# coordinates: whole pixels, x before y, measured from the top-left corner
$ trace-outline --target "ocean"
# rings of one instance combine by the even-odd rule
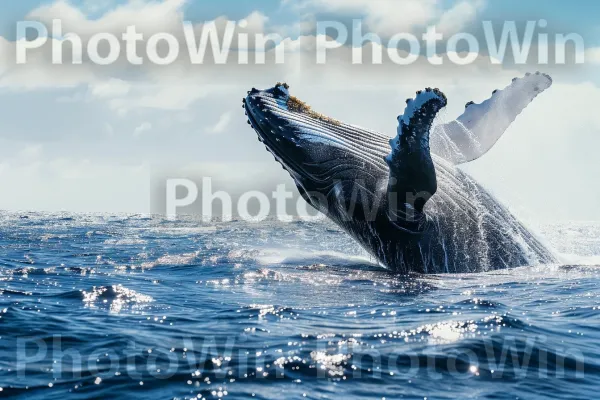
[[[352,239],[329,222],[234,222],[206,224],[192,218],[176,220],[136,215],[86,215],[27,213],[1,213],[0,224],[0,397],[31,399],[147,398],[152,399],[573,399],[597,398],[600,384],[600,223],[560,223],[538,227],[543,237],[562,255],[563,263],[468,275],[397,277],[376,265]]]

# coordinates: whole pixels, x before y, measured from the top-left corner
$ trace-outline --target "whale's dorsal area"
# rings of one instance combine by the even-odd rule
[[[267,149],[290,174],[304,199],[313,207],[324,214],[356,240],[383,265],[400,274],[421,273],[454,273],[477,272],[556,262],[556,257],[503,206],[456,165],[479,157],[489,150],[511,123],[536,96],[551,85],[551,80],[547,75],[535,74],[516,80],[506,89],[494,92],[492,98],[481,104],[469,103],[463,115],[451,123],[435,128],[433,122],[439,111],[446,106],[447,98],[440,90],[428,88],[407,101],[403,115],[398,117],[398,130],[394,138],[324,116],[291,95],[285,83],[266,90],[252,89],[243,101],[249,123]]]
[[[431,135],[431,152],[455,164],[460,164],[475,160],[489,151],[522,111],[540,94],[552,86],[552,79],[549,75],[539,73],[529,74],[522,78],[515,78],[509,86],[502,90],[495,91],[489,99],[480,104],[471,102],[467,103],[465,111],[458,119],[449,123],[436,126]]]

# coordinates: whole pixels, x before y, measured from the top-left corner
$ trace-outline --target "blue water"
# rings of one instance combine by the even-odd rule
[[[565,265],[542,266],[492,273],[399,279],[373,264],[356,244],[330,223],[222,223],[208,225],[192,220],[173,221],[135,216],[4,214],[0,218],[0,397],[36,399],[142,398],[157,399],[290,399],[294,398],[447,399],[465,398],[496,399],[596,398],[600,385],[600,274],[595,264],[600,257],[600,224],[566,224],[541,227],[549,242],[565,255]]]

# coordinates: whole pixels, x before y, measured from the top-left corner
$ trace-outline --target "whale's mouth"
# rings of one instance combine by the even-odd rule
[[[256,132],[260,141],[264,143],[267,149],[284,168],[298,181],[307,179],[324,187],[331,183],[332,175],[340,176],[340,170],[350,171],[354,168],[368,169],[373,168],[388,171],[382,158],[391,151],[386,145],[389,137],[351,125],[345,124],[335,119],[316,112],[305,103],[291,95],[287,84],[278,83],[275,87],[265,90],[252,89],[243,101],[249,123]],[[343,176],[352,175],[347,173]]]

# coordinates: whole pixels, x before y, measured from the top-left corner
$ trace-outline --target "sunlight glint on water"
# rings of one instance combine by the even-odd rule
[[[4,214],[0,215],[0,246],[2,253],[0,276],[0,394],[35,399],[63,399],[66,393],[81,399],[96,397],[127,398],[136,397],[194,399],[253,398],[461,398],[468,392],[475,398],[591,398],[600,383],[598,342],[600,315],[598,262],[600,255],[600,224],[556,224],[543,228],[545,236],[563,255],[566,265],[542,266],[474,275],[430,276],[403,281],[372,264],[370,257],[333,225],[326,223],[217,223],[207,227],[194,220],[171,221],[143,216]]]

